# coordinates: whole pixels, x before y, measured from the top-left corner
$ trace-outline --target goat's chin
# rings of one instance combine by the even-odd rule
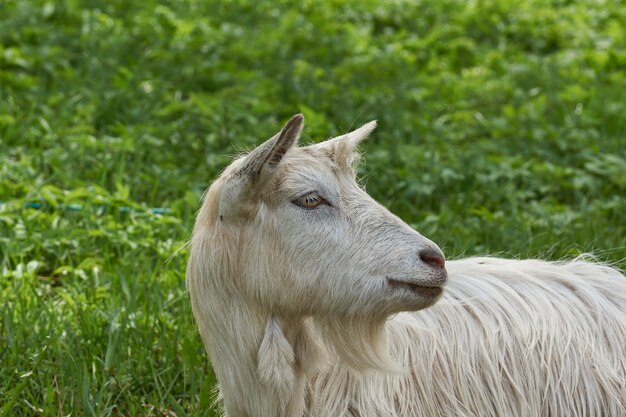
[[[394,313],[405,311],[416,311],[430,307],[437,303],[442,298],[444,289],[440,286],[436,287],[418,285],[413,283],[388,279],[388,295],[391,300],[390,305],[396,306]]]

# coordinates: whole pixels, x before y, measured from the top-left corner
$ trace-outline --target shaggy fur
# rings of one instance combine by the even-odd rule
[[[300,148],[295,146],[302,127],[302,116],[297,115],[275,136],[249,154],[234,161],[208,190],[194,228],[187,278],[194,314],[218,379],[227,417],[318,417],[554,416],[626,416],[626,277],[615,269],[580,259],[563,263],[477,258],[446,262],[446,269],[418,254],[427,250],[436,257],[441,253],[435,244],[408,227],[358,187],[352,165],[357,158],[356,147],[376,126],[372,122],[349,134],[315,145]],[[324,202],[313,208],[302,208],[302,195],[314,200]],[[437,291],[445,284],[444,296],[438,298]]]

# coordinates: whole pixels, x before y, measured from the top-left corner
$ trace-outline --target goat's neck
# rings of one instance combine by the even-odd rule
[[[300,364],[299,358],[292,356],[293,360],[285,360],[283,351],[276,351],[275,343],[282,343],[282,348],[291,349],[292,355],[303,325],[301,321],[286,321],[270,314],[260,314],[242,302],[230,299],[227,303],[224,299],[220,303],[224,313],[218,316],[230,318],[232,325],[216,321],[208,317],[205,321],[208,327],[202,330],[215,371],[218,377],[227,417],[301,417],[304,413],[304,396],[305,376]],[[268,341],[267,330],[274,331],[270,327],[278,325],[281,333],[269,335],[272,339]],[[270,369],[259,369],[262,363],[276,366]],[[259,352],[263,344],[265,351]]]

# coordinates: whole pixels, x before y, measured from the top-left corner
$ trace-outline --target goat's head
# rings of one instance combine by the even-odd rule
[[[303,124],[303,115],[293,116],[280,132],[245,156],[234,161],[211,187],[198,220],[200,226],[211,230],[213,259],[208,260],[228,271],[212,287],[222,286],[255,308],[279,317],[313,317],[329,340],[349,336],[356,323],[364,323],[362,333],[373,333],[371,323],[383,323],[388,316],[397,312],[417,310],[433,305],[440,296],[447,277],[442,253],[436,244],[418,233],[374,200],[357,184],[354,166],[358,156],[356,147],[377,125],[371,122],[348,134],[314,145],[298,147],[297,143]],[[342,347],[333,343],[341,354]]]

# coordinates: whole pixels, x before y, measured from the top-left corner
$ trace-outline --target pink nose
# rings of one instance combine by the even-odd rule
[[[418,254],[420,259],[427,264],[433,267],[438,268],[444,268],[445,264],[445,260],[442,253],[440,251],[430,248],[421,250]]]

